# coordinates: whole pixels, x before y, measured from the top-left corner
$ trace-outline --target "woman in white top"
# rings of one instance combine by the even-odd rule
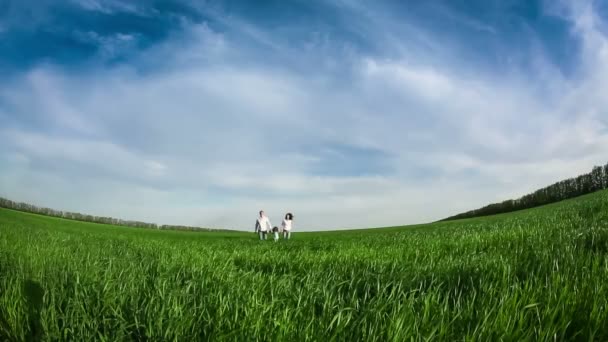
[[[293,225],[293,217],[292,213],[287,213],[285,216],[284,220],[282,221],[283,237],[285,239],[289,239],[291,234],[291,232]]]

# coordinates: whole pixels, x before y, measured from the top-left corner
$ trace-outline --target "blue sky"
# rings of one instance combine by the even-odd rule
[[[163,223],[251,229],[257,210],[264,208],[277,223],[284,212],[293,211],[302,230],[395,225],[430,221],[492,202],[517,196],[606,162],[608,142],[608,5],[599,1],[334,1],[227,1],[7,0],[0,7],[0,196],[65,210]]]

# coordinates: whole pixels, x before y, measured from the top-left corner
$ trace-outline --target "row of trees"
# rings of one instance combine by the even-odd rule
[[[202,230],[207,231],[215,231],[219,229],[213,229],[189,226],[167,225],[160,225],[153,223],[120,219],[109,217],[87,215],[79,213],[55,210],[50,208],[38,207],[30,204],[19,202],[15,202],[5,198],[0,197],[0,207],[15,210],[43,215],[56,217],[73,220],[96,223],[141,228],[175,230],[181,230],[198,231]]]
[[[510,212],[544,205],[572,198],[608,188],[608,164],[602,167],[596,165],[591,172],[577,177],[561,181],[514,200],[507,200],[503,202],[491,204],[484,207],[446,218],[443,221],[491,215]]]

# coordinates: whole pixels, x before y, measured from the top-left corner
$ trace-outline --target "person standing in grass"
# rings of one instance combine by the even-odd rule
[[[274,228],[273,226],[272,233],[273,231],[274,242],[278,242],[279,238],[279,229],[276,225]]]
[[[272,229],[272,226],[269,219],[265,214],[263,210],[259,211],[259,216],[256,221],[255,228],[255,232],[259,234],[260,240],[266,240],[266,237],[269,230]]]
[[[293,217],[292,213],[287,213],[285,216],[284,220],[282,222],[283,238],[286,239],[290,239],[293,221]]]

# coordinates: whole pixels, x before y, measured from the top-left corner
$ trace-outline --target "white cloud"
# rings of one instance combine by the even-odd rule
[[[110,0],[105,0],[101,1],[97,0],[71,0],[82,8],[88,11],[100,12],[106,14],[110,14],[116,12],[127,12],[144,14],[145,13],[142,9],[138,8],[136,4],[129,2]]]
[[[608,146],[607,110],[608,74],[607,40],[589,6],[568,13],[584,45],[576,77],[566,79],[539,54],[537,61],[539,75],[523,75],[506,72],[470,73],[445,58],[442,64],[427,63],[426,55],[406,54],[400,58],[387,59],[350,53],[338,72],[328,63],[304,70],[266,62],[263,57],[204,25],[191,26],[186,40],[172,41],[145,51],[137,62],[163,66],[148,74],[126,64],[81,74],[47,66],[38,67],[18,80],[0,86],[0,100],[8,104],[0,113],[11,120],[0,130],[0,186],[5,196],[55,208],[165,223],[248,229],[257,210],[265,208],[276,222],[284,211],[295,211],[300,228],[317,229],[395,225],[433,220],[495,201],[520,195],[552,182],[587,171],[593,164],[602,163]],[[365,153],[377,153],[386,165],[370,173],[335,173],[331,161],[354,158],[359,163],[373,162]],[[290,49],[258,29],[245,25],[245,35],[258,40],[289,61],[299,58]],[[324,152],[331,143],[357,147],[334,155]],[[377,13],[370,20],[379,26]],[[86,2],[93,10],[98,2]]]

